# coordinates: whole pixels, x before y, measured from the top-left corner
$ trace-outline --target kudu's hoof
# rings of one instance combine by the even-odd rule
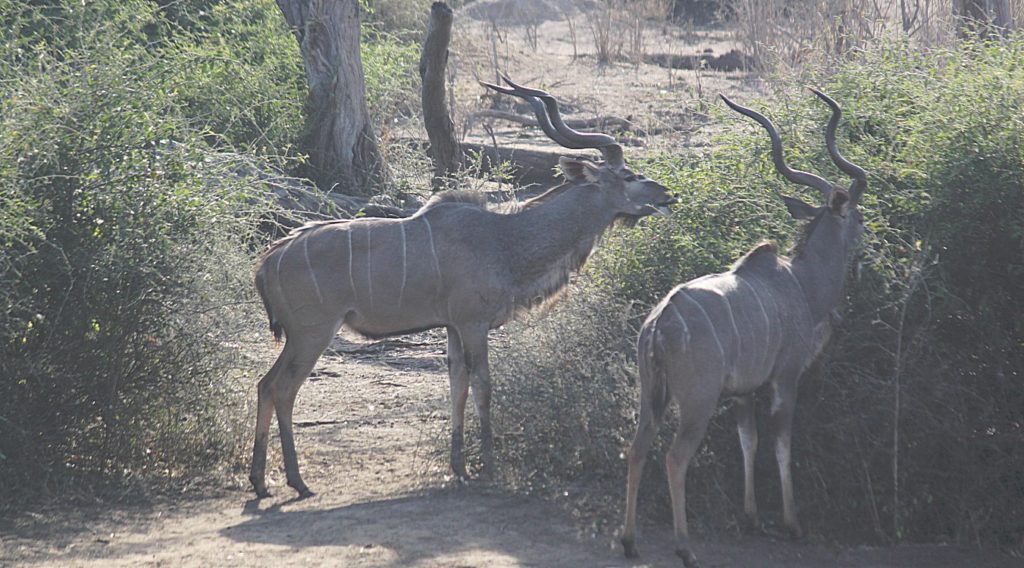
[[[765,532],[763,527],[758,519],[749,517],[745,515],[739,518],[739,527],[742,534],[747,535],[753,535],[762,534]]]
[[[271,496],[271,494],[266,487],[265,482],[260,480],[255,479],[252,477],[250,477],[250,481],[256,494],[257,498],[266,498]]]
[[[456,465],[452,464],[451,469],[455,479],[461,483],[468,481],[469,477],[466,469],[464,464]]]
[[[620,541],[623,547],[624,555],[627,558],[631,559],[635,559],[639,557],[638,549],[633,539],[622,538]]]
[[[798,541],[803,539],[803,532],[799,524],[794,526],[788,526],[786,527],[789,538],[794,541]]]
[[[675,552],[683,561],[685,568],[699,568],[700,565],[695,555],[687,548],[677,548]]]
[[[296,490],[299,496],[298,499],[304,499],[309,498],[315,495],[304,483],[300,483],[294,484],[289,483],[289,486]]]
[[[493,468],[484,468],[479,471],[476,476],[476,479],[481,482],[489,482],[493,481],[494,477]]]

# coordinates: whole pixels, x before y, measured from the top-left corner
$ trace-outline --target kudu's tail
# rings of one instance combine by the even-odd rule
[[[284,333],[283,326],[275,319],[271,305],[265,291],[265,281],[262,262],[261,265],[257,268],[254,279],[256,289],[263,302],[265,310],[267,314],[269,322],[269,327],[273,334],[276,341],[280,341]]]
[[[669,402],[668,379],[664,366],[663,338],[658,338],[657,318],[653,318],[642,329],[638,339],[638,350],[637,355],[641,389],[641,404],[650,403],[655,416],[661,416]]]

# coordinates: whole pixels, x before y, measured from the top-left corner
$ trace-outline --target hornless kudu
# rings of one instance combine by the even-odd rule
[[[774,245],[764,243],[751,250],[727,272],[701,277],[676,287],[654,308],[642,327],[638,339],[638,359],[641,388],[638,430],[629,450],[625,525],[622,541],[627,558],[637,556],[635,541],[637,493],[644,461],[671,399],[679,406],[679,426],[665,462],[672,503],[676,552],[690,568],[698,563],[689,548],[685,501],[685,481],[688,465],[722,396],[733,397],[744,461],[746,521],[756,527],[757,512],[754,488],[754,461],[757,439],[753,399],[754,391],[767,382],[774,388],[769,422],[781,479],[785,526],[797,537],[801,534],[794,503],[790,467],[791,428],[800,377],[816,358],[831,334],[831,314],[841,300],[848,253],[863,231],[862,217],[856,206],[866,186],[866,172],[843,157],[835,147],[835,133],[842,111],[832,99],[817,90],[813,91],[833,109],[824,139],[832,161],[854,180],[846,190],[814,174],[790,169],[784,162],[781,141],[773,124],[760,114],[721,97],[733,109],[759,122],[770,134],[774,166],[788,181],[820,189],[825,204],[817,208],[791,197],[782,197],[792,217],[810,221],[792,259],[777,254]]]
[[[466,477],[463,443],[464,410],[471,382],[480,420],[482,461],[485,475],[493,469],[493,442],[490,419],[490,385],[487,348],[488,331],[553,297],[585,262],[603,232],[618,220],[632,222],[651,213],[668,213],[667,205],[674,201],[663,186],[629,170],[623,159],[622,149],[610,135],[572,131],[561,120],[555,99],[546,93],[516,85],[506,78],[510,87],[486,86],[528,100],[546,134],[562,146],[575,149],[594,148],[603,154],[604,162],[564,157],[559,161],[566,182],[505,212],[489,210],[481,196],[457,192],[437,195],[414,215],[404,219],[357,219],[306,224],[272,245],[258,265],[254,279],[276,337],[286,336],[285,346],[272,368],[259,383],[255,443],[250,479],[258,496],[269,495],[264,479],[270,420],[276,409],[288,485],[304,497],[312,494],[300,477],[292,429],[292,412],[297,391],[330,341],[343,325],[367,337],[381,337],[440,327],[447,328],[452,425],[450,464],[459,479]]]

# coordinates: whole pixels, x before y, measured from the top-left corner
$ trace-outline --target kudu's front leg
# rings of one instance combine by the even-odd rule
[[[773,401],[769,420],[771,433],[775,443],[775,451],[779,469],[783,502],[783,511],[784,523],[792,538],[797,539],[802,538],[803,534],[797,516],[791,473],[791,433],[797,394],[797,386],[795,381],[791,384],[774,384]]]
[[[755,458],[758,445],[758,438],[753,393],[735,398],[733,410],[737,423],[737,428],[743,455],[744,469],[744,529],[749,532],[756,531],[759,525],[754,479]]]
[[[482,469],[480,473],[481,477],[487,478],[494,474],[495,467],[494,446],[490,412],[491,394],[491,387],[488,356],[488,328],[484,326],[478,326],[461,333],[465,357],[480,425]]]
[[[448,334],[447,358],[449,370],[451,405],[451,436],[450,463],[453,473],[460,481],[464,481],[468,478],[463,451],[465,407],[467,401],[469,388],[469,375],[462,343],[456,329],[449,327]]]

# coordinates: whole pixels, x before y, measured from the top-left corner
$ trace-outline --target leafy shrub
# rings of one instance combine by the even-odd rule
[[[240,157],[213,151],[207,141],[228,139],[210,130],[212,124],[229,131],[229,124],[212,120],[196,125],[190,80],[154,45],[140,40],[160,17],[147,2],[59,5],[81,17],[82,26],[69,32],[31,6],[19,4],[11,20],[27,24],[4,28],[0,51],[0,277],[0,488],[4,499],[59,487],[67,480],[178,478],[234,461],[245,438],[239,431],[243,408],[238,378],[253,366],[236,348],[258,322],[250,284],[252,230],[265,207],[240,172]]]
[[[191,128],[206,133],[206,141],[217,147],[250,149],[261,155],[295,156],[305,120],[303,105],[307,90],[303,65],[296,42],[275,4],[269,1],[223,0],[181,18],[182,29],[172,28],[160,45],[158,54],[164,67],[178,76],[173,80],[182,86],[177,94]],[[173,9],[178,3],[170,3],[167,9]]]
[[[964,45],[953,51],[918,52],[899,42],[879,45],[818,82],[846,108],[839,147],[870,174],[862,208],[870,231],[852,264],[844,320],[835,333],[821,370],[803,382],[794,435],[794,475],[805,528],[854,542],[882,539],[955,540],[1019,546],[1024,470],[1020,409],[1024,407],[1022,301],[1024,173],[1024,37],[1001,43]],[[688,159],[659,157],[637,168],[672,187],[681,199],[674,216],[647,220],[631,231],[614,233],[587,268],[584,291],[538,326],[519,326],[495,354],[495,406],[495,419],[504,421],[505,436],[541,431],[539,442],[511,439],[499,446],[506,475],[516,483],[559,493],[575,488],[582,476],[620,481],[597,489],[599,500],[608,498],[603,487],[612,487],[614,503],[621,508],[625,469],[618,457],[632,437],[637,390],[633,373],[636,320],[620,323],[621,306],[634,301],[641,315],[673,285],[702,274],[722,270],[758,241],[767,238],[784,241],[796,231],[772,190],[799,191],[775,174],[768,160],[768,140],[761,129],[743,118],[720,112],[729,130],[707,154]],[[741,507],[742,467],[733,419],[719,412],[690,471],[688,496],[693,530],[721,530],[736,526]],[[786,91],[773,103],[756,103],[780,126],[790,164],[842,180],[825,153],[821,132],[829,111],[808,93]],[[761,450],[758,461],[759,502],[766,517],[781,508],[773,452]],[[642,501],[668,507],[667,487],[655,461],[642,488]],[[578,504],[595,499],[593,491],[572,491]],[[550,425],[532,423],[546,416]]]
[[[372,120],[385,139],[391,125],[398,116],[409,117],[418,117],[420,108],[419,93],[419,82],[417,69],[420,48],[415,42],[401,40],[398,36],[366,28],[363,38],[361,52],[366,82],[366,92]]]

